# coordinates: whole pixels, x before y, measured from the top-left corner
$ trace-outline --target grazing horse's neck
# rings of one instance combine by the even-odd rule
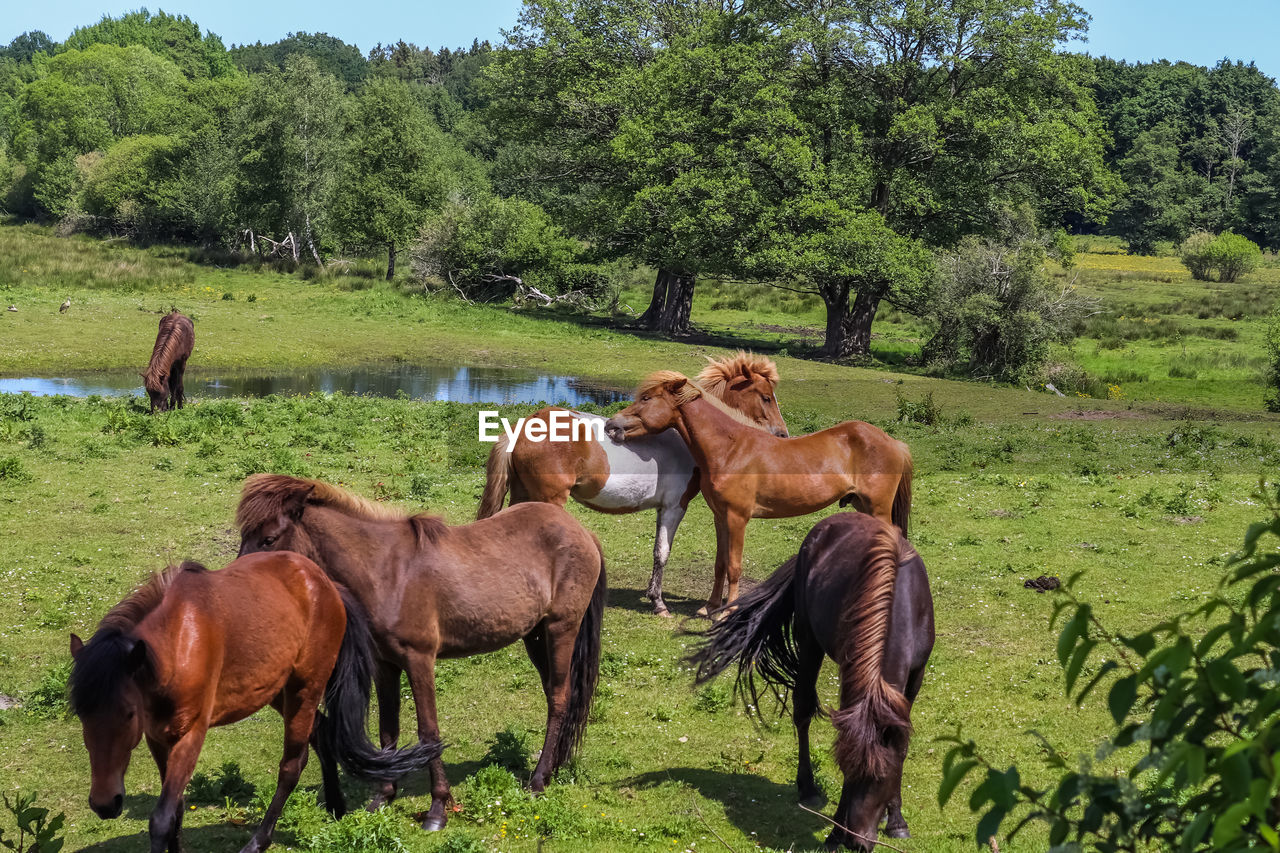
[[[357,519],[339,510],[325,507],[308,510],[308,533],[315,551],[313,558],[330,577],[357,592],[370,581],[375,572],[391,572],[398,561],[389,558],[389,554],[400,544],[400,537],[391,532],[397,525],[395,521]]]

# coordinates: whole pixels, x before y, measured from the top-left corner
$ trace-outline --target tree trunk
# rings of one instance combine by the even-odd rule
[[[664,309],[670,274],[666,269],[660,268],[657,272],[655,283],[650,304],[638,320],[638,324],[644,329],[657,329]]]
[[[850,287],[846,284],[823,296],[827,311],[826,324],[826,335],[823,354],[829,358],[869,357],[872,322],[882,295],[882,290],[858,291],[851,307],[849,303]]]
[[[667,335],[675,336],[689,334],[692,330],[690,318],[691,314],[692,298],[696,281],[695,275],[687,273],[674,273],[669,276],[666,303],[657,330]]]
[[[394,280],[396,259],[396,247],[394,242],[388,242],[388,261],[386,277],[387,282]]]

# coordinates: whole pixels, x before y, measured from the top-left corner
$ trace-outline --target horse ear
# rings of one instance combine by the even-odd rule
[[[686,377],[680,376],[680,377],[669,381],[667,385],[667,389],[669,392],[676,393],[686,386],[688,381]]]
[[[308,484],[305,490],[299,490],[292,495],[284,508],[286,514],[291,520],[295,522],[299,520],[305,508],[306,502],[314,490],[314,484]]]
[[[83,648],[85,643],[74,633],[70,633],[70,652],[73,658],[76,658]]]
[[[147,646],[143,640],[137,638],[129,651],[126,660],[127,669],[131,674],[136,673],[146,667],[149,663]]]

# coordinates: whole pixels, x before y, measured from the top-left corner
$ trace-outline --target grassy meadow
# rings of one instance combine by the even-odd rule
[[[1194,283],[1169,259],[1132,259],[1099,245],[1065,273],[1107,309],[1062,357],[1121,389],[1113,400],[929,378],[903,362],[924,330],[890,314],[877,326],[879,366],[845,367],[792,357],[817,343],[821,307],[780,291],[729,284],[702,284],[693,315],[706,334],[690,343],[664,342],[586,321],[463,304],[403,283],[383,284],[372,267],[309,280],[296,273],[196,262],[184,252],[56,238],[42,228],[2,226],[0,235],[0,300],[19,309],[0,313],[0,376],[145,365],[159,312],[175,304],[197,320],[192,369],[437,361],[534,367],[627,383],[658,367],[697,371],[704,356],[742,345],[776,353],[783,379],[779,397],[793,432],[810,431],[853,417],[871,420],[911,444],[916,464],[912,537],[931,571],[939,639],[918,704],[903,794],[914,839],[893,844],[907,850],[969,851],[975,824],[959,797],[941,811],[935,798],[944,748],[933,739],[963,725],[997,765],[1015,761],[1032,780],[1044,775],[1035,729],[1067,755],[1091,751],[1110,720],[1100,698],[1076,709],[1064,696],[1048,616],[1055,598],[1023,588],[1025,579],[1085,571],[1079,590],[1118,631],[1144,624],[1203,600],[1249,523],[1265,515],[1253,490],[1280,465],[1279,419],[1261,412],[1260,319],[1280,291],[1280,275],[1270,266],[1234,287]],[[239,400],[194,400],[182,411],[150,417],[140,400],[0,397],[0,692],[22,704],[0,712],[0,790],[38,791],[40,804],[66,812],[68,849],[123,851],[142,847],[159,779],[144,749],[134,755],[123,818],[102,822],[87,809],[87,763],[77,723],[63,714],[68,632],[90,633],[101,614],[153,570],[187,557],[221,567],[235,554],[234,509],[243,477],[262,470],[323,478],[412,511],[429,509],[458,524],[474,517],[488,446],[475,441],[476,405],[313,395]],[[310,766],[275,839],[282,849],[441,851],[811,849],[827,834],[824,822],[794,805],[795,740],[789,721],[757,726],[720,682],[695,692],[684,656],[700,623],[652,618],[643,595],[651,564],[653,515],[597,515],[573,505],[572,510],[605,544],[611,589],[599,692],[580,757],[539,800],[519,790],[540,744],[545,707],[535,673],[520,647],[439,665],[438,681],[445,759],[461,810],[442,834],[421,834],[412,820],[429,802],[425,780],[413,780],[392,809],[331,823],[314,804],[319,769]],[[189,851],[234,850],[244,843],[273,788],[283,729],[268,710],[209,735],[184,826]],[[710,514],[698,500],[680,530],[667,573],[668,604],[690,616],[709,590],[714,544]],[[748,530],[744,573],[759,580],[791,553],[817,517],[753,521]],[[821,785],[838,797],[829,724],[818,721],[812,734]],[[1033,828],[1001,850],[1043,850],[1047,840]],[[638,310],[645,304],[640,272],[620,300]],[[828,666],[821,681],[827,703],[835,700],[835,670]]]

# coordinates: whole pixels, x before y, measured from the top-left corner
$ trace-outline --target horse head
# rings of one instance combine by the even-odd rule
[[[150,407],[152,412],[159,411],[163,412],[169,410],[169,390],[167,386],[168,375],[166,371],[158,374],[143,373],[144,385],[150,400]]]
[[[117,631],[99,632],[87,645],[75,634],[71,635],[70,648],[74,663],[70,683],[72,708],[81,721],[83,740],[89,754],[91,773],[89,803],[94,812],[104,819],[115,819],[122,811],[124,796],[124,779],[132,753],[142,738],[145,707],[141,683],[154,675],[147,647],[142,640],[129,637]]]
[[[788,437],[789,433],[778,403],[775,390],[778,382],[778,371],[772,359],[744,352],[739,352],[733,356],[712,360],[697,376],[697,382],[708,392],[716,396],[730,407],[746,415],[749,420],[761,428],[779,437]]]
[[[650,376],[641,386],[633,403],[606,421],[605,432],[615,443],[640,436],[657,434],[675,425],[679,417],[679,405],[702,394],[701,390],[684,376],[673,371],[661,371]]]
[[[308,501],[316,487],[313,482],[280,475],[259,474],[246,480],[236,519],[241,532],[240,557],[261,551],[290,550],[310,557],[314,551],[305,527],[300,523]]]

